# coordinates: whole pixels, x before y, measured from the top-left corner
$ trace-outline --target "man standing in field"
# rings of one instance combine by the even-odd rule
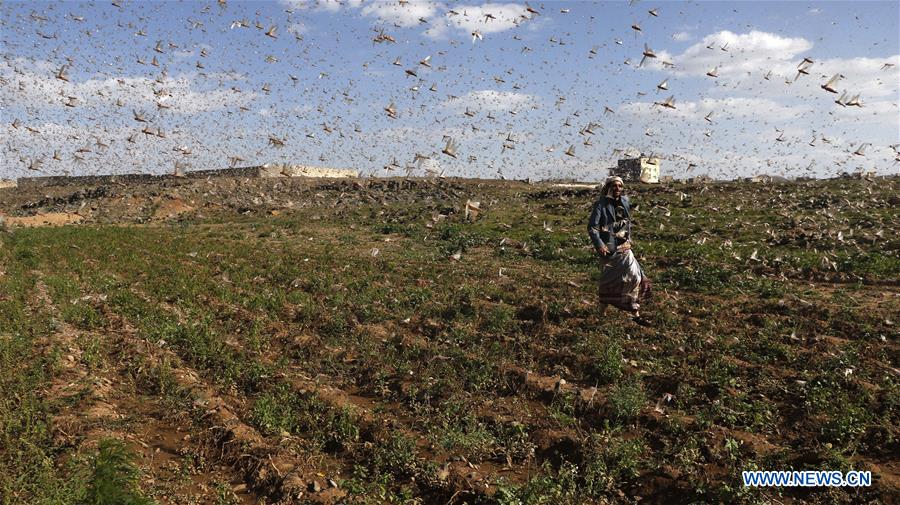
[[[588,233],[599,259],[601,274],[598,286],[599,301],[601,305],[601,314],[605,314],[607,307],[611,305],[631,313],[636,322],[641,322],[639,310],[641,301],[650,298],[650,282],[632,253],[630,202],[627,196],[623,194],[624,182],[620,177],[614,176],[607,179],[601,190],[601,197],[594,203],[588,224]]]

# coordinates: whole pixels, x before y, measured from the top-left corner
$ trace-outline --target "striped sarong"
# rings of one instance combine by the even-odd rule
[[[598,284],[599,303],[608,304],[627,311],[632,312],[639,310],[641,302],[650,298],[651,292],[651,284],[630,249],[617,251],[610,256],[600,258],[601,275]]]

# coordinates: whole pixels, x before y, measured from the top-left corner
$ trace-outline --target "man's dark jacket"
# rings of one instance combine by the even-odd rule
[[[616,251],[616,245],[613,230],[613,225],[615,222],[615,209],[614,204],[615,200],[607,196],[603,196],[595,202],[588,223],[588,233],[595,249],[605,244],[611,253]],[[626,219],[628,219],[627,230],[627,238],[631,236],[630,202],[627,196],[623,195],[620,198],[625,214]]]

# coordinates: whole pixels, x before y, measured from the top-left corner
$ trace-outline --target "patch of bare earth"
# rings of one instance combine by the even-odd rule
[[[159,198],[155,200],[156,206],[153,216],[156,219],[172,219],[182,215],[193,211],[195,208],[188,204],[181,199],[177,198]]]
[[[39,213],[32,216],[19,217],[13,216],[0,216],[10,227],[26,227],[59,226],[77,224],[83,220],[83,216],[75,213],[61,212],[50,212],[46,213]]]

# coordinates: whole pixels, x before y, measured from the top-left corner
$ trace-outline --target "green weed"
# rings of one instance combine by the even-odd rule
[[[623,422],[630,421],[637,417],[647,400],[643,387],[639,381],[634,380],[631,380],[618,384],[613,388],[608,397],[609,406],[612,416],[616,419]]]
[[[133,462],[135,456],[122,442],[112,439],[104,439],[99,442],[97,453],[92,459],[90,473],[84,503],[91,505],[148,505],[153,503],[141,494],[139,487],[140,472]]]

